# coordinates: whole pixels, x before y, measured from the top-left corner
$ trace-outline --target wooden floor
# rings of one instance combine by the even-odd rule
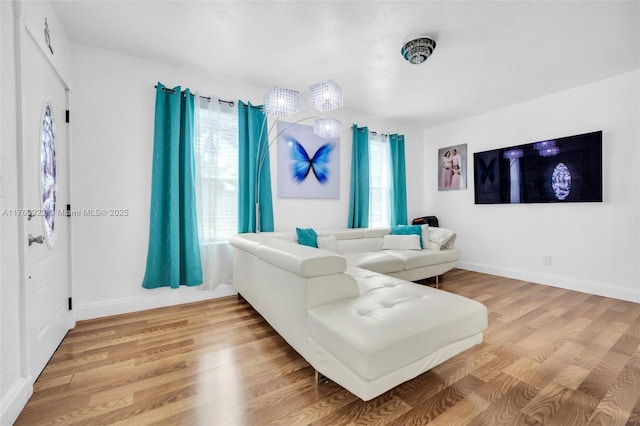
[[[277,335],[250,306],[234,297],[80,322],[71,330],[35,384],[35,392],[15,424],[126,425],[380,425],[609,425],[640,424],[640,305],[632,303],[455,269],[441,278],[440,289],[469,297],[485,304],[489,310],[489,326],[483,343],[369,402],[364,402],[332,382],[315,385],[313,369]]]

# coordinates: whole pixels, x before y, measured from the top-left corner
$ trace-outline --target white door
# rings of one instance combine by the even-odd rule
[[[24,284],[25,316],[28,368],[33,382],[37,378],[73,323],[73,319],[69,306],[69,298],[71,294],[69,254],[69,219],[64,213],[69,200],[68,163],[68,126],[66,122],[67,94],[66,88],[47,59],[31,37],[25,32],[21,44],[22,90],[22,159],[23,203],[27,213],[24,217]]]

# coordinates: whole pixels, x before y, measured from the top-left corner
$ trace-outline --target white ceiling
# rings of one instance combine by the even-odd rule
[[[367,1],[182,1],[52,0],[72,42],[94,46],[162,63],[196,67],[216,76],[242,81],[267,89],[273,85],[302,90],[310,84],[331,78],[344,88],[346,107],[378,116],[430,126],[514,104],[640,68],[640,1]],[[423,65],[410,65],[399,53],[403,42],[419,35],[429,35],[437,40],[437,49]]]

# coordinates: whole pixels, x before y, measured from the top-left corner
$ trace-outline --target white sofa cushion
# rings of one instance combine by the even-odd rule
[[[407,250],[388,250],[384,252],[403,260],[404,270],[412,269],[456,261],[459,259],[459,252],[452,250],[423,250],[419,251]]]
[[[382,250],[383,240],[384,235],[391,233],[389,228],[357,228],[353,229],[342,229],[318,231],[318,236],[326,236],[333,235],[336,237],[341,253],[373,252]]]
[[[317,242],[318,248],[330,251],[338,254],[342,254],[342,251],[334,234],[331,234],[327,236],[317,236]]]
[[[343,253],[353,253],[374,252],[378,252],[382,250],[383,244],[383,237],[381,236],[379,237],[371,237],[355,239],[342,239],[338,238],[338,243]]]
[[[346,253],[343,255],[346,260],[348,267],[359,267],[381,273],[386,273],[399,272],[404,270],[404,262],[401,258],[392,255],[386,251],[378,251],[376,252],[366,252]]]
[[[356,228],[352,229],[348,228],[346,229],[324,230],[317,231],[319,236],[335,235],[338,240],[359,239],[365,237],[365,230],[360,228]]]
[[[420,236],[416,235],[385,235],[383,238],[383,250],[422,250],[420,242]]]
[[[342,363],[366,380],[373,380],[397,370],[446,346],[475,335],[487,328],[487,310],[482,304],[464,297],[360,269],[350,269],[346,271],[355,277],[361,292],[360,297],[342,300],[310,310],[308,316],[308,332],[310,337]]]
[[[439,251],[442,249],[441,245],[436,242],[433,241],[429,241],[429,249],[435,251]]]
[[[364,236],[367,238],[383,237],[385,235],[390,234],[391,231],[390,228],[363,228]]]

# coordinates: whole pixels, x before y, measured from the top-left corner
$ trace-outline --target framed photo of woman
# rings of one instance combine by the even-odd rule
[[[438,149],[438,191],[462,190],[467,188],[467,143]]]

